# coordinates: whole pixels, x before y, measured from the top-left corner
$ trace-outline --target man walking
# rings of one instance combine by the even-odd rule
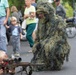
[[[60,2],[60,0],[55,0],[56,8],[56,14],[60,16],[64,19],[66,18],[66,13],[65,9]]]
[[[7,38],[6,40],[6,30],[5,25],[7,22],[9,15],[9,7],[8,0],[0,0],[0,50],[2,50],[6,52],[7,52],[7,48],[6,44],[7,46],[6,42]]]

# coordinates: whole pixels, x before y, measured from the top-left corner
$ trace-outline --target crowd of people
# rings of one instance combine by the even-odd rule
[[[20,40],[23,36],[22,34],[23,30],[22,30],[23,28],[21,28],[20,23],[20,19],[22,16],[22,14],[19,15],[18,10],[16,7],[17,6],[12,6],[11,9],[9,9],[9,5],[8,0],[0,0],[0,11],[1,9],[0,14],[0,64],[2,60],[8,57],[7,55],[7,38],[8,40],[9,42],[9,37],[11,35],[12,36],[11,40],[12,38],[13,53],[15,56],[20,56],[20,51],[19,53],[20,49]],[[24,11],[23,20],[24,18],[26,25],[25,23],[26,27],[26,28],[23,29],[26,29],[27,34],[26,35],[27,41],[28,41],[31,48],[33,48],[36,37],[37,26],[36,23],[37,18],[36,14],[37,2],[36,4],[35,0],[25,0],[25,6],[26,4]],[[56,14],[60,16],[64,19],[65,19],[66,15],[66,13],[64,7],[61,5],[60,0],[54,0],[54,1],[56,5]],[[8,33],[8,29],[10,33],[11,34],[9,35],[7,33],[8,37],[8,38],[6,37],[6,29]],[[40,17],[44,16],[40,14],[41,15],[37,15]],[[3,72],[1,68],[0,73],[1,73]],[[10,10],[11,11],[11,12],[12,13],[10,17]]]
[[[6,60],[8,56],[7,53],[7,42],[9,42],[10,36],[11,35],[12,44],[13,48],[13,52],[14,56],[18,56],[19,58],[20,54],[19,52],[20,48],[20,40],[22,37],[22,29],[20,25],[20,19],[22,16],[22,14],[18,12],[18,10],[16,6],[12,6],[10,10],[8,0],[0,0],[0,11],[1,9],[0,14],[0,64],[4,62],[3,61],[5,58]],[[32,33],[34,35],[33,31],[34,31],[36,24],[35,20],[36,14],[36,10],[35,9],[36,5],[34,1],[35,0],[30,1],[32,0],[25,0],[26,8],[24,11],[24,17],[22,18],[26,19],[26,21],[27,29],[26,27],[27,35],[26,35],[28,42],[29,40],[30,47],[33,47],[34,41],[33,40]],[[4,70],[0,69],[0,75],[4,72],[2,71]],[[7,32],[7,38],[6,35],[6,30]],[[10,13],[11,11],[11,15],[10,17]]]

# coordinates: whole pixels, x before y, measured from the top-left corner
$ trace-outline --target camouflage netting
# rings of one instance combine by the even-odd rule
[[[45,65],[40,66],[36,66],[35,65],[34,70],[41,70],[39,71],[46,70],[60,70],[63,64],[65,59],[68,60],[69,53],[70,51],[70,47],[67,41],[66,35],[65,32],[66,24],[64,20],[60,17],[55,15],[54,9],[52,5],[50,3],[46,2],[38,2],[37,5],[38,5],[37,8],[37,16],[38,14],[39,20],[38,29],[36,35],[37,33],[37,39],[36,37],[35,43],[33,48],[33,52],[34,56],[31,61],[33,63],[44,63]],[[45,15],[41,18],[42,17],[39,17],[40,13],[41,14]]]

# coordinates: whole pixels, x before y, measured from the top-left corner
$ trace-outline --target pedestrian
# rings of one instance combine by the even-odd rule
[[[11,16],[13,16],[17,18],[17,22],[20,23],[19,19],[20,21],[20,13],[19,15],[18,10],[16,6],[12,6],[11,8],[11,12],[12,12]]]
[[[3,60],[7,59],[8,57],[5,51],[1,50],[0,51],[0,65],[4,63]],[[0,75],[3,75],[3,69],[0,68]]]
[[[20,24],[22,24],[23,18],[21,10],[18,10],[19,20]]]
[[[37,17],[36,19],[36,26],[33,32],[32,36],[34,41],[35,41],[36,37],[36,33],[38,28],[38,23],[39,19]]]
[[[33,32],[35,28],[36,24],[36,19],[35,21],[36,17],[35,19],[36,15],[35,13],[36,13],[35,7],[31,5],[31,0],[25,0],[26,6],[26,8],[24,12],[24,18],[26,19],[26,23],[27,27],[26,28],[26,33],[27,31],[26,37],[30,45],[30,47],[33,47],[34,43],[34,41],[32,35]]]
[[[36,16],[36,26],[33,32],[32,36],[34,41],[35,41],[37,28],[38,26],[38,18]],[[32,4],[35,8],[36,10],[37,5],[36,0],[32,0],[31,6]]]
[[[18,23],[17,22],[17,18],[12,16],[11,19],[11,24],[13,24],[9,26],[5,25],[7,26],[5,27],[10,29],[11,34],[12,38],[11,36],[12,42],[13,50],[14,54],[13,52],[14,56],[20,56],[20,51],[19,53],[20,49],[20,37],[22,40],[22,30]]]
[[[7,46],[10,40],[10,33],[9,29],[6,29],[6,33],[7,39]],[[10,18],[9,16],[7,23],[8,27],[11,23],[10,22]]]
[[[65,9],[60,2],[60,0],[55,0],[56,8],[56,14],[60,16],[64,19],[66,18],[66,13]]]
[[[36,0],[32,0],[32,3],[31,3],[36,9],[37,5]]]
[[[7,52],[7,44],[6,39],[7,41],[6,34],[6,30],[5,26],[8,20],[9,14],[9,7],[8,0],[0,0],[0,50],[2,50],[6,52]]]

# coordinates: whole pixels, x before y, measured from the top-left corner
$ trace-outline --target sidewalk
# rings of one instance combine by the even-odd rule
[[[21,48],[20,52],[21,56],[27,54],[32,54],[27,51],[32,50],[29,45],[28,41],[21,41]],[[8,46],[7,47],[7,53],[10,57],[13,52],[12,45],[11,46],[11,41],[10,41]]]

